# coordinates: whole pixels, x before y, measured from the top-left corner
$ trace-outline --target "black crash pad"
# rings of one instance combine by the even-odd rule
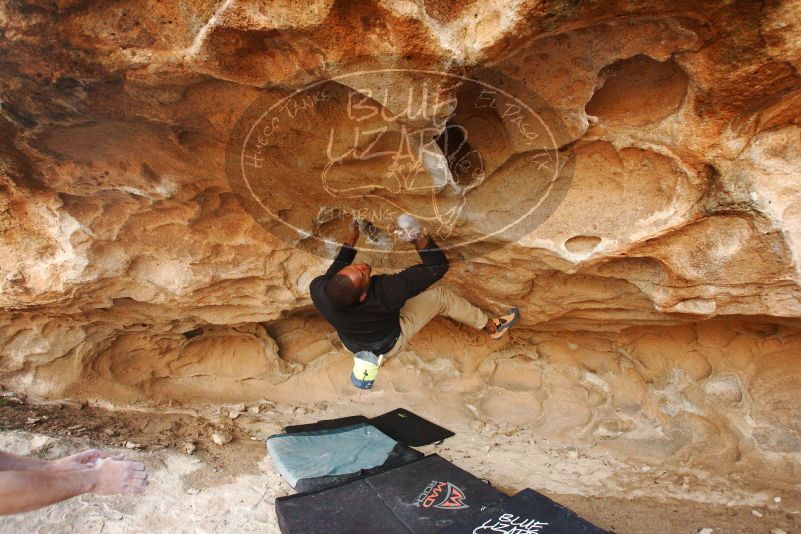
[[[432,455],[415,462],[338,486],[313,493],[299,494],[276,499],[276,509],[282,534],[294,534],[326,533],[333,534],[433,534],[444,528],[508,497],[474,476],[436,455]]]
[[[413,447],[439,442],[454,435],[454,433],[419,416],[407,410],[400,408],[369,420],[371,424],[393,439]]]
[[[341,418],[322,420],[314,423],[299,425],[293,425],[285,427],[284,432],[289,433],[314,432],[320,431],[331,430],[346,427],[362,423],[369,423],[368,417],[360,416],[351,416]]]
[[[361,479],[340,486],[311,493],[298,494],[276,499],[276,510],[279,526],[283,534],[409,534],[408,530],[392,513],[375,493],[365,480]]]
[[[431,455],[421,460],[408,464],[402,468],[395,469],[367,478],[368,483],[392,512],[415,534],[433,533],[474,511],[498,502],[509,497],[488,484],[437,455]]]
[[[308,424],[286,426],[285,433],[313,432],[336,429],[363,423],[369,423],[394,440],[412,447],[422,446],[438,442],[453,436],[454,433],[411,412],[402,408],[399,408],[371,419],[359,415],[325,420]]]
[[[569,510],[534,490],[526,489],[516,495],[486,509],[472,514],[468,517],[441,530],[436,534],[492,534],[503,533],[526,534],[607,534],[607,532],[593,525]]]

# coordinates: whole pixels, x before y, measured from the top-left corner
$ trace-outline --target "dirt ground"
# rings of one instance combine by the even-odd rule
[[[157,412],[146,406],[115,410],[75,403],[0,406],[0,448],[51,459],[92,446],[112,450],[147,463],[151,484],[143,496],[82,496],[40,511],[0,518],[0,533],[35,532],[279,532],[274,512],[274,498],[294,492],[273,469],[262,440],[287,424],[375,411],[379,406],[340,405],[282,406],[265,401],[248,406],[232,405],[188,409],[161,405]],[[522,435],[508,436],[454,427],[458,434],[439,446],[422,447],[423,453],[435,452],[511,494],[527,486],[538,490],[603,528],[619,533],[801,533],[801,491],[756,489],[741,476],[739,485],[701,472],[687,473],[667,471],[654,466],[628,464],[608,454],[558,448]],[[209,436],[216,431],[229,432],[234,440],[223,446],[216,445]],[[184,446],[193,443],[194,452],[188,455]]]

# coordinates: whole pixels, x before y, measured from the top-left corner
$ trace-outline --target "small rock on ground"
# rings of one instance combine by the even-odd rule
[[[233,437],[231,433],[223,430],[218,430],[213,433],[211,437],[212,441],[216,444],[220,446],[224,445],[232,441]]]

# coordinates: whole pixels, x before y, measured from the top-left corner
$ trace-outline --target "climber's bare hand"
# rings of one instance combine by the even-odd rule
[[[110,457],[109,453],[96,449],[90,449],[85,451],[58,459],[50,463],[49,468],[53,470],[69,470],[90,468],[98,460]]]
[[[359,224],[357,219],[353,218],[350,222],[348,228],[348,236],[346,242],[352,246],[356,243],[360,235]]]
[[[143,463],[134,461],[117,460],[110,458],[104,458],[96,461],[92,468],[95,473],[95,480],[91,491],[96,494],[107,495],[119,493],[142,493],[148,484],[146,467]]]

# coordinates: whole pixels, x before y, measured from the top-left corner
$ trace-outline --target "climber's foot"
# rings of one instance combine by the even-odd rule
[[[514,307],[509,309],[506,313],[498,317],[492,318],[485,328],[493,339],[501,339],[506,333],[518,320],[520,316],[518,308]]]

